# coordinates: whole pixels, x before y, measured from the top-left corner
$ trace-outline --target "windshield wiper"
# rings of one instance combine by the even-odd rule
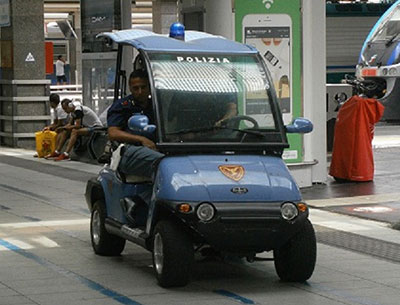
[[[398,33],[392,36],[392,37],[387,40],[389,41],[386,41],[385,45],[386,47],[390,46],[393,42],[397,38],[399,37],[400,33]]]

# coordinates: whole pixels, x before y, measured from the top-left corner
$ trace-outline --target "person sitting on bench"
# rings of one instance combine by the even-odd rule
[[[97,128],[102,127],[102,124],[99,118],[93,110],[88,107],[72,101],[68,99],[64,99],[61,103],[61,105],[65,112],[70,115],[70,120],[68,124],[59,128],[61,129],[60,136],[61,137],[57,148],[52,157],[53,157],[55,161],[70,160],[70,154],[79,136],[84,136],[89,135]],[[62,148],[69,136],[69,140],[65,152],[59,153]]]

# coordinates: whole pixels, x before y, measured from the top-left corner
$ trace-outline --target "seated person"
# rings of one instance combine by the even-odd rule
[[[78,138],[78,136],[91,134],[95,128],[102,127],[101,121],[93,110],[86,106],[81,105],[80,103],[74,102],[68,99],[64,99],[61,103],[62,107],[66,113],[70,114],[70,120],[68,124],[62,127],[59,127],[60,131],[60,139],[57,147],[52,158],[55,158],[55,161],[70,160],[70,154]],[[69,136],[69,141],[66,149],[64,153],[60,153],[61,149]]]
[[[129,76],[129,88],[132,94],[114,102],[109,109],[107,117],[108,131],[108,136],[111,141],[115,141],[127,144],[118,168],[122,173],[152,178],[155,167],[158,162],[164,155],[156,151],[156,147],[154,138],[151,139],[140,135],[136,135],[129,131],[128,126],[128,121],[131,116],[136,113],[141,113],[147,116],[150,124],[155,124],[154,116],[147,73],[142,70],[136,70]]]
[[[60,97],[57,93],[52,93],[49,97],[50,106],[53,110],[51,114],[52,122],[50,125],[46,126],[42,129],[43,133],[45,131],[56,131],[58,127],[60,127],[66,124],[68,114],[62,109],[60,101]],[[56,138],[56,148],[58,145],[58,143],[60,139],[59,134],[58,134]],[[52,156],[52,154],[49,154],[43,157],[47,158],[46,159]],[[34,157],[38,157],[38,154],[35,154]]]
[[[47,126],[43,128],[43,131],[49,130],[52,131],[56,130],[59,127],[65,124],[68,115],[62,108],[60,102],[60,96],[55,93],[51,93],[49,99],[50,103],[50,107],[53,109],[52,116],[52,124]]]

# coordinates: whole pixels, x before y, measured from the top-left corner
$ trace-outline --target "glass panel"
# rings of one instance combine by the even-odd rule
[[[256,56],[197,55],[159,54],[150,54],[155,87],[161,116],[161,128],[163,135],[163,141],[170,142],[265,142],[266,138],[262,132],[269,132],[278,130],[271,109],[270,81],[261,64]]]
[[[115,71],[115,59],[98,59],[94,58],[92,59],[86,59],[82,60],[83,80],[83,101],[84,105],[88,106],[98,114],[102,113],[113,102]]]
[[[389,14],[387,18],[383,21],[374,34],[371,39],[371,42],[378,41],[394,39],[400,38],[398,36],[400,33],[400,7],[396,7],[391,14]]]

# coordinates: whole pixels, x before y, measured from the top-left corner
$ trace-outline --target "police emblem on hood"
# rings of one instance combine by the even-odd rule
[[[238,181],[242,179],[245,173],[245,170],[243,166],[239,165],[222,165],[218,166],[219,169],[222,173],[223,174],[230,179],[235,180],[233,181]]]

